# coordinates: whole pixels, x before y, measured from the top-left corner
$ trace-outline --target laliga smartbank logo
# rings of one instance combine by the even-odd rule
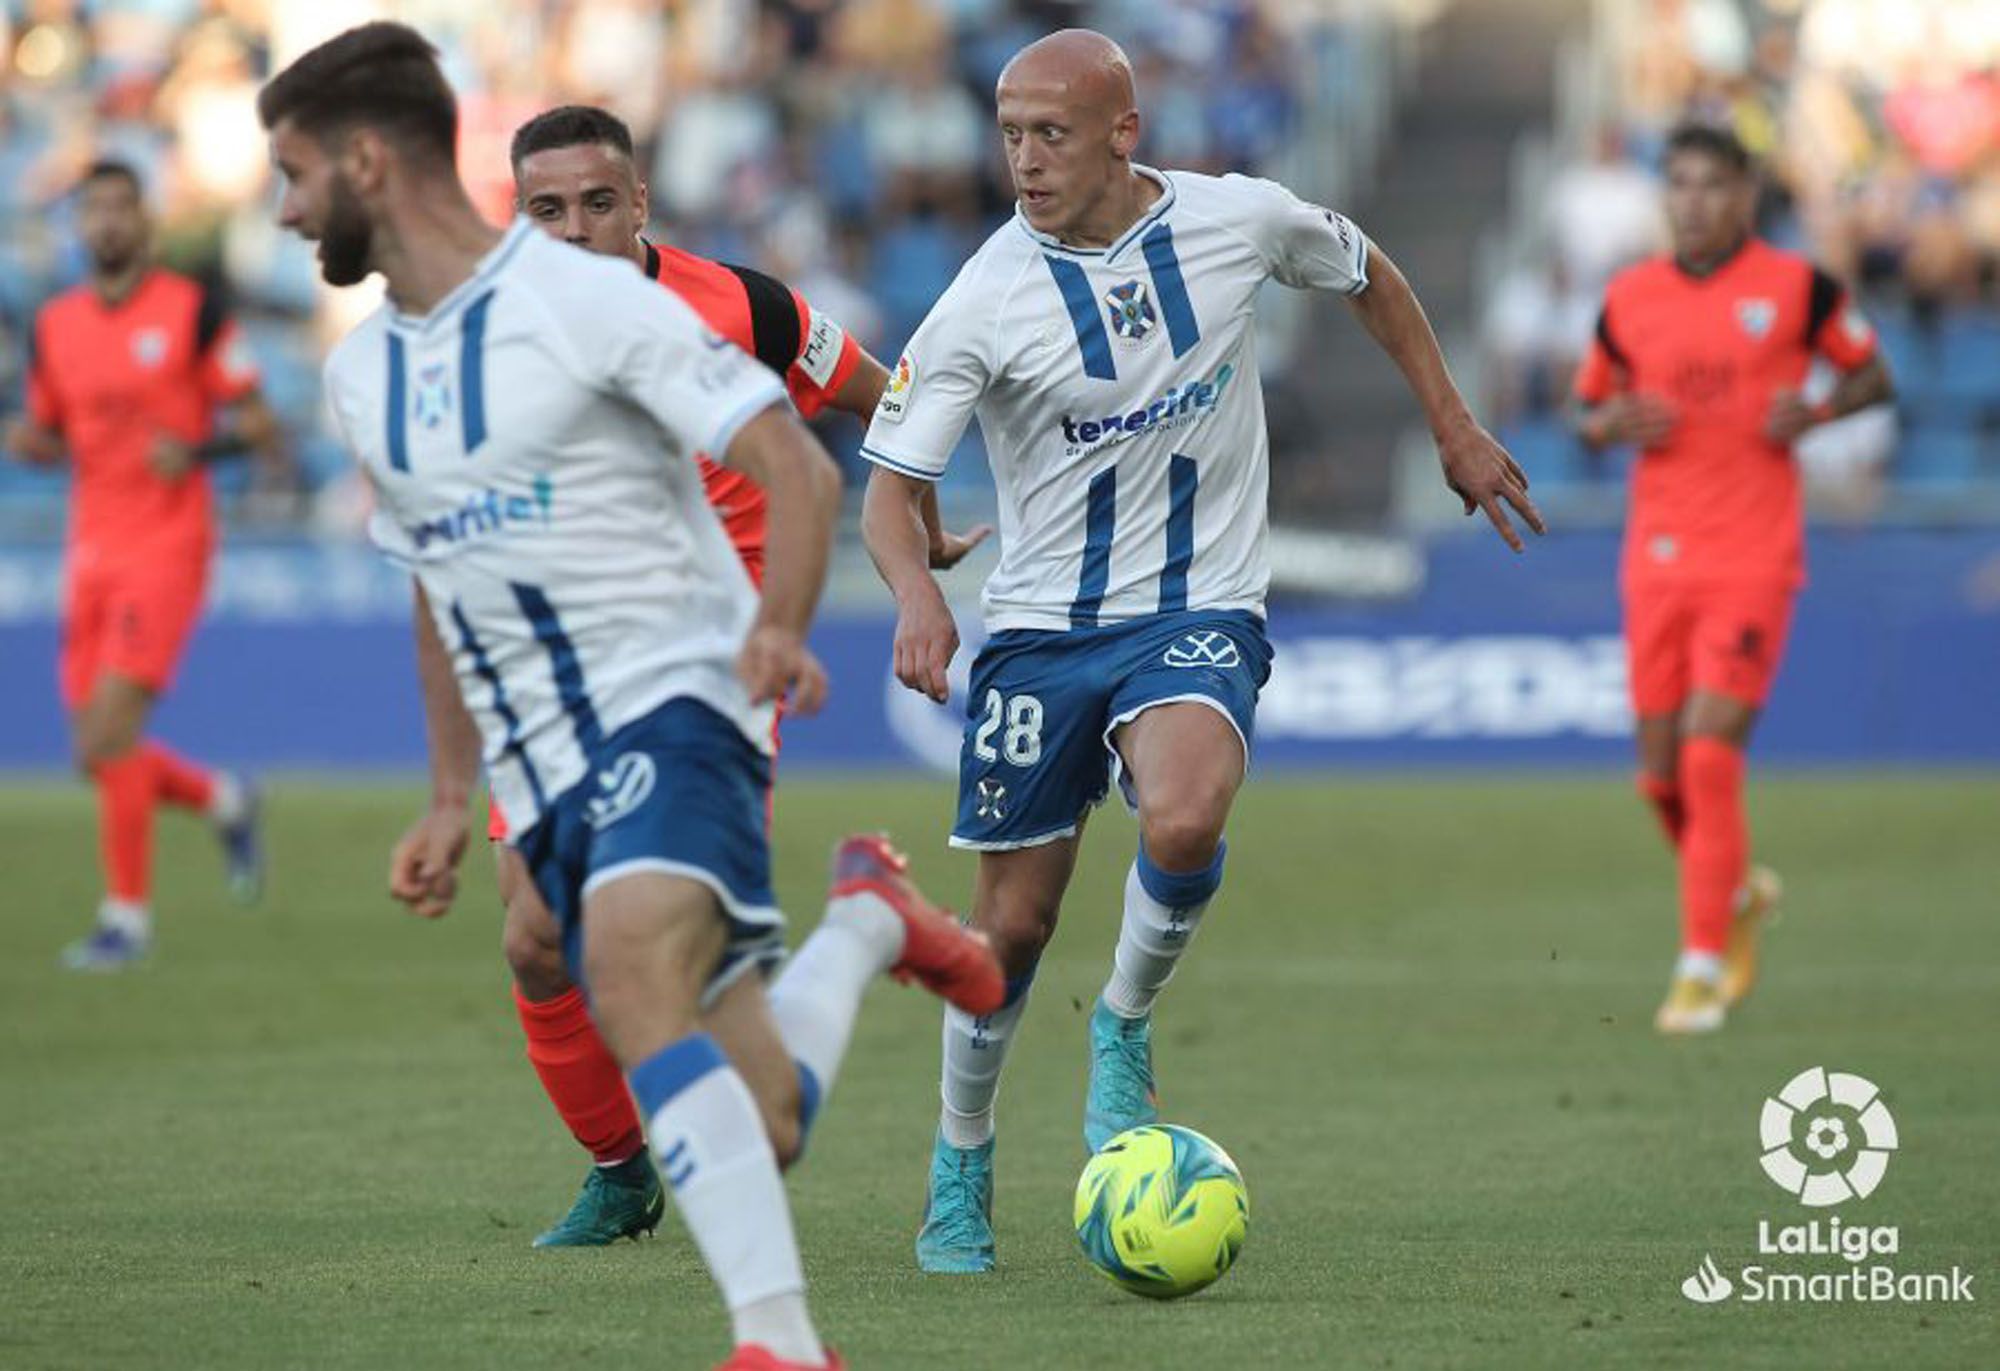
[[[1835,1214],[1798,1223],[1759,1219],[1756,1231],[1756,1262],[1726,1272],[1709,1253],[1679,1288],[1688,1301],[1717,1305],[1734,1297],[1741,1303],[1886,1303],[1973,1302],[1972,1274],[1955,1265],[1947,1272],[1910,1270],[1874,1259],[1902,1256],[1899,1227],[1854,1223]],[[1771,1180],[1808,1209],[1824,1209],[1865,1198],[1876,1192],[1901,1141],[1895,1121],[1874,1082],[1856,1074],[1813,1067],[1798,1074],[1762,1105],[1759,1127],[1762,1169]]]

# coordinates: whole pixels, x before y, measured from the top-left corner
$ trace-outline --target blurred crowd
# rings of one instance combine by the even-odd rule
[[[506,146],[517,124],[553,103],[604,104],[633,126],[661,235],[695,250],[761,266],[790,280],[879,352],[894,353],[976,243],[1012,206],[989,112],[993,81],[1011,53],[1050,28],[1088,22],[1120,37],[1135,59],[1148,118],[1146,159],[1188,169],[1264,169],[1298,134],[1302,104],[1314,98],[1299,41],[1354,5],[1302,0],[411,0],[388,7],[363,0],[10,0],[0,35],[0,393],[18,405],[23,331],[39,303],[83,276],[67,193],[93,157],[119,155],[141,167],[160,218],[160,253],[170,266],[226,285],[248,329],[274,402],[300,436],[304,492],[251,492],[253,510],[347,527],[355,515],[341,457],[320,433],[317,368],[325,347],[372,300],[330,297],[317,283],[310,252],[271,226],[274,191],[253,97],[270,70],[325,36],[390,10],[434,39],[462,101],[461,164],[482,208],[497,221],[512,213]],[[39,501],[50,481],[0,465],[0,502]]]
[[[1607,116],[1555,176],[1540,231],[1545,250],[1500,283],[1484,325],[1494,404],[1547,477],[1585,482],[1611,475],[1562,437],[1556,417],[1570,374],[1590,335],[1605,282],[1621,267],[1664,246],[1658,159],[1665,131],[1690,115],[1732,127],[1761,162],[1767,183],[1759,229],[1779,244],[1803,252],[1858,291],[1883,338],[1902,393],[1898,414],[1867,413],[1810,434],[1803,450],[1811,495],[1825,512],[1867,516],[1892,489],[1946,491],[2000,478],[2000,4],[1993,0],[1625,0],[1600,6],[1597,45]]]

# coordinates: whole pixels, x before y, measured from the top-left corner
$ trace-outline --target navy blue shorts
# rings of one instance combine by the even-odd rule
[[[582,979],[582,909],[590,891],[618,877],[647,871],[699,881],[714,893],[728,926],[728,944],[706,991],[706,1003],[748,970],[768,968],[782,957],[784,920],[773,895],[766,819],[772,763],[723,716],[699,701],[679,697],[610,735],[590,758],[590,772],[555,801],[515,843],[544,899],[560,922],[566,965],[579,985]]]
[[[1007,850],[1035,845],[1075,834],[1085,812],[1105,799],[1120,764],[1110,739],[1114,730],[1154,705],[1193,700],[1218,709],[1234,724],[1249,758],[1257,697],[1269,674],[1273,654],[1261,618],[1246,611],[1190,611],[1155,615],[1111,625],[1065,631],[1005,630],[989,638],[972,665],[967,722],[961,749],[959,803],[950,845],[973,850]]]

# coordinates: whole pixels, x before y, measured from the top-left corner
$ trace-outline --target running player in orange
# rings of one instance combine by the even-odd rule
[[[808,419],[829,408],[864,418],[872,414],[888,376],[883,367],[833,320],[814,309],[800,293],[762,273],[649,242],[642,235],[649,216],[648,189],[636,170],[630,131],[617,117],[597,108],[566,105],[543,113],[518,129],[510,149],[519,209],[550,234],[602,255],[627,257],[649,277],[679,294],[706,322],[784,378],[796,408]],[[529,1057],[559,1114],[595,1162],[569,1215],[535,1240],[537,1246],[596,1246],[653,1229],[663,1213],[664,1196],[622,1073],[599,1036],[563,961],[559,924],[539,895],[515,849],[504,843],[506,823],[496,806],[488,816],[500,892],[506,907],[504,950],[514,976],[516,1006],[527,1037]],[[705,489],[755,584],[761,585],[766,527],[766,496],[748,477],[703,458]],[[942,531],[934,499],[926,511],[934,567],[954,566],[991,532],[982,526],[962,536]]]
[[[1619,274],[1608,287],[1595,338],[1575,381],[1580,433],[1591,446],[1638,446],[1621,572],[1632,703],[1637,720],[1640,788],[1678,854],[1683,949],[1655,1026],[1667,1035],[1714,1031],[1755,981],[1758,933],[1781,893],[1775,873],[1751,867],[1743,800],[1746,746],[1779,665],[1796,592],[1804,583],[1804,526],[1795,441],[1811,427],[1892,398],[1892,385],[1871,330],[1841,285],[1804,259],[1772,247],[1752,234],[1756,178],[1742,144],[1728,131],[1691,123],[1674,131],[1666,147],[1667,203],[1672,252]],[[1829,400],[1809,406],[1800,394],[1813,357],[1825,357],[1842,375]]]
[[[246,446],[281,462],[284,441],[238,330],[215,292],[151,262],[150,223],[138,174],[129,164],[106,160],[87,169],[77,192],[80,233],[91,262],[89,281],[49,302],[34,321],[26,419],[9,426],[6,446],[20,459],[43,465],[69,460],[74,476],[64,582],[60,691],[71,719],[75,762],[96,786],[106,893],[93,934],[65,950],[64,963],[74,969],[111,970],[144,957],[151,942],[150,879],[153,813],[161,803],[207,816],[223,845],[231,893],[248,902],[262,882],[256,793],[244,780],[188,761],[144,733],[152,707],[169,684],[199,613],[218,534],[207,464]],[[214,415],[224,407],[234,412],[227,434],[218,434]]]

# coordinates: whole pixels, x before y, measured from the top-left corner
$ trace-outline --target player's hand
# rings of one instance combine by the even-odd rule
[[[822,707],[829,687],[825,670],[797,632],[777,625],[762,625],[752,628],[738,657],[737,670],[755,705],[782,699],[788,712],[803,715],[815,714]]]
[[[37,465],[52,465],[60,462],[63,455],[62,441],[57,435],[35,424],[17,419],[7,423],[4,434],[4,446],[7,451],[27,463]]]
[[[1447,486],[1462,499],[1467,517],[1482,509],[1508,546],[1517,553],[1524,547],[1502,504],[1510,505],[1537,535],[1547,532],[1541,514],[1527,495],[1528,481],[1524,472],[1499,443],[1477,423],[1469,420],[1436,436]]]
[[[893,648],[893,669],[898,682],[942,704],[949,699],[948,670],[961,642],[949,605],[934,591],[924,599],[900,606]]]
[[[193,470],[197,463],[196,449],[191,445],[166,434],[156,435],[148,460],[153,472],[162,479],[172,482],[181,480]]]
[[[408,829],[392,850],[389,874],[390,893],[419,917],[435,919],[449,912],[457,887],[456,870],[468,842],[468,819],[464,805],[435,804]]]
[[[993,525],[982,523],[959,535],[943,530],[929,546],[928,563],[931,570],[948,570],[954,567],[993,533]]]
[[[1655,394],[1617,394],[1596,409],[1590,421],[1590,436],[1595,446],[1631,446],[1649,448],[1658,446],[1670,436],[1679,418],[1672,407]]]
[[[1819,415],[1811,405],[1807,404],[1800,392],[1793,389],[1783,389],[1774,394],[1764,427],[1765,436],[1774,443],[1789,446],[1819,421]]]

